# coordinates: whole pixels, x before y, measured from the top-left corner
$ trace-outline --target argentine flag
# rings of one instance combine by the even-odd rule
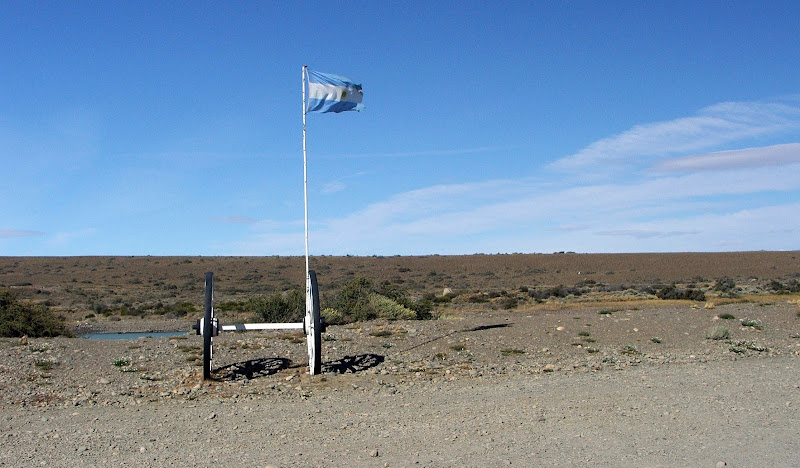
[[[345,111],[359,111],[365,108],[362,104],[363,94],[361,85],[355,83],[348,78],[341,76],[308,70],[308,82],[309,96],[306,109],[307,112],[332,112],[337,113]]]

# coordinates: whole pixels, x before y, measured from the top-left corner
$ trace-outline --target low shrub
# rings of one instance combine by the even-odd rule
[[[713,340],[724,340],[730,338],[730,330],[723,326],[719,325],[713,327],[706,332],[706,338]]]
[[[517,297],[511,296],[506,296],[508,297],[503,297],[500,301],[500,306],[501,304],[502,308],[508,310],[516,308],[519,305],[519,301]]]
[[[298,289],[294,289],[281,293],[273,293],[268,295],[255,297],[250,299],[247,304],[247,309],[255,313],[258,317],[266,322],[273,323],[296,322],[304,321],[305,313],[305,293]]]
[[[346,323],[383,318],[393,320],[430,319],[433,306],[433,299],[428,294],[420,300],[410,300],[398,286],[385,283],[375,290],[370,279],[363,277],[358,277],[344,285],[330,301],[333,311],[332,315],[337,316],[339,323]]]
[[[666,300],[680,300],[705,301],[706,297],[704,292],[698,289],[689,288],[687,289],[682,289],[678,288],[674,285],[669,285],[657,291],[656,295],[659,299]]]
[[[385,296],[375,293],[370,293],[368,297],[368,305],[375,313],[377,317],[392,320],[412,320],[417,318],[416,312]]]
[[[640,352],[636,346],[632,345],[625,345],[620,351],[620,353],[630,355],[636,355],[640,354]]]
[[[716,280],[715,284],[712,289],[718,292],[721,297],[726,297],[733,298],[738,297],[738,293],[736,289],[736,285],[734,280],[729,277],[724,277]]]
[[[67,327],[65,317],[56,315],[48,306],[26,301],[21,301],[10,291],[0,289],[0,336],[7,337],[20,337],[24,336],[33,337],[74,336]]]
[[[582,290],[577,287],[573,287],[569,288],[563,285],[559,285],[559,286],[547,288],[537,288],[529,290],[528,295],[532,298],[538,300],[545,300],[552,297],[559,298],[565,298],[569,296],[579,296],[582,294]]]
[[[751,327],[758,330],[763,330],[763,324],[760,320],[756,319],[742,319],[741,324],[744,327]]]

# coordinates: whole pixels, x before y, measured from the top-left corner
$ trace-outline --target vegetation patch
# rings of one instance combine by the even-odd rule
[[[525,351],[519,349],[511,348],[506,348],[501,350],[501,354],[504,356],[516,355],[520,355],[525,354]]]
[[[658,289],[655,296],[663,300],[688,300],[701,302],[706,300],[705,294],[702,290],[691,288],[683,289],[679,288],[674,284]]]
[[[730,330],[724,326],[718,325],[713,327],[706,332],[706,338],[713,340],[724,340],[730,338]]]
[[[765,346],[759,345],[756,342],[752,341],[739,340],[731,343],[729,350],[732,352],[739,354],[743,354],[749,351],[764,352],[769,350]]]
[[[718,314],[718,318],[722,319],[727,320],[735,319],[735,316],[729,313]]]
[[[735,281],[729,277],[724,277],[716,280],[716,282],[712,289],[717,292],[720,297],[733,298],[738,297],[738,293],[739,291],[736,287]]]
[[[640,351],[633,345],[625,345],[620,351],[620,353],[628,355],[636,355],[640,354]]]
[[[41,371],[46,372],[51,370],[60,364],[57,360],[49,359],[36,359],[34,362],[34,366],[38,368]]]
[[[125,367],[130,366],[132,361],[130,357],[119,357],[121,358],[117,358],[112,361],[112,365],[116,367]]]
[[[5,337],[52,337],[61,335],[68,336],[73,336],[66,326],[66,318],[58,316],[47,306],[42,304],[18,300],[17,296],[8,290],[0,290],[0,336]]]
[[[742,319],[740,324],[744,327],[750,327],[759,330],[763,330],[763,324],[760,320],[756,319]]]
[[[334,324],[343,324],[380,318],[391,320],[427,319],[432,317],[430,313],[433,307],[433,296],[429,294],[424,296],[421,300],[411,300],[399,286],[385,282],[378,288],[374,288],[371,281],[365,277],[357,277],[340,288],[338,292],[331,298],[326,300],[330,310],[324,313],[327,323]]]

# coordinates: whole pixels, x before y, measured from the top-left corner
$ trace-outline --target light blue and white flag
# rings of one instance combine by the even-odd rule
[[[306,108],[307,112],[332,112],[337,113],[345,111],[359,111],[365,108],[362,104],[363,94],[361,85],[355,83],[348,78],[341,76],[308,70],[308,83],[309,95]]]

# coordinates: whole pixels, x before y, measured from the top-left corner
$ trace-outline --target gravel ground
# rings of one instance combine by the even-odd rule
[[[471,313],[463,310],[434,321],[377,321],[328,328],[323,341],[324,375],[307,376],[304,336],[293,333],[255,332],[222,334],[215,345],[214,381],[201,382],[201,337],[145,338],[129,341],[104,341],[73,338],[0,340],[0,466],[212,466],[518,466],[798,466],[800,429],[800,320],[797,303],[749,303],[708,308],[679,305],[611,310],[587,307],[554,311]],[[714,340],[706,337],[715,327],[727,329],[730,337]]]

